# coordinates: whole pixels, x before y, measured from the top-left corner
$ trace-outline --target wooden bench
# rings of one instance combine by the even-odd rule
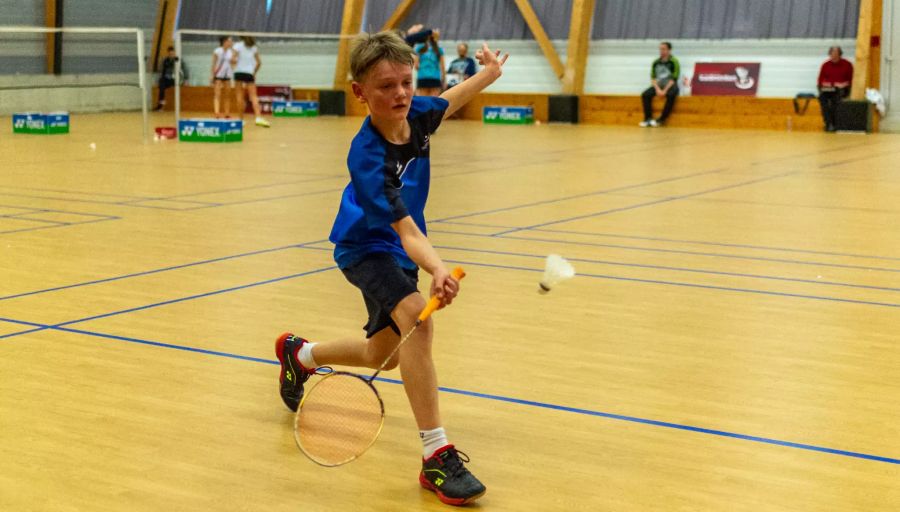
[[[818,100],[812,99],[803,115],[795,113],[792,99],[778,98],[763,98],[732,96],[684,96],[677,99],[673,112],[666,125],[674,127],[765,129],[803,131],[822,131],[823,125]],[[580,122],[591,124],[636,125],[644,119],[640,96],[586,95],[580,98]],[[654,115],[658,116],[664,105],[665,98],[654,98]]]

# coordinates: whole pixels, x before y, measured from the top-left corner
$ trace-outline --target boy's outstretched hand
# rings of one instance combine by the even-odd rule
[[[482,48],[476,51],[476,58],[479,64],[489,71],[495,71],[498,77],[502,74],[502,67],[510,55],[507,53],[500,57],[501,50],[491,51],[486,42],[482,44]]]

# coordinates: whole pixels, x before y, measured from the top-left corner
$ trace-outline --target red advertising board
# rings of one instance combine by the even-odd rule
[[[691,87],[691,95],[714,95],[719,96],[724,95],[755,96],[757,91],[760,69],[760,63],[701,63],[697,62],[695,66]]]
[[[262,113],[272,114],[272,101],[288,101],[292,100],[292,90],[290,86],[284,85],[257,85],[257,93]],[[249,100],[249,94],[245,92],[245,113],[253,113],[252,105]]]

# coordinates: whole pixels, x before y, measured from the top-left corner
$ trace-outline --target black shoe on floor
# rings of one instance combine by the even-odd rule
[[[447,445],[436,452],[429,458],[423,461],[423,469],[419,476],[420,486],[436,493],[441,502],[452,505],[465,505],[481,497],[486,491],[485,486],[464,466],[464,462],[469,462],[468,456],[461,452],[457,451],[453,445]]]
[[[281,397],[288,408],[293,411],[297,411],[304,392],[304,383],[315,373],[315,369],[308,369],[302,366],[297,359],[299,348],[308,341],[290,333],[284,333],[276,341],[275,348],[281,367],[279,381]]]

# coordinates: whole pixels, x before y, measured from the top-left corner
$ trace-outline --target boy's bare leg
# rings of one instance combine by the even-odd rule
[[[441,427],[439,407],[436,371],[432,360],[431,345],[433,325],[430,319],[421,324],[384,369],[389,370],[395,368],[399,359],[404,387],[419,429],[424,431]],[[358,339],[343,339],[330,342],[318,343],[312,348],[312,355],[316,365],[343,365],[377,369],[401,340],[389,327],[380,331],[367,341]],[[426,304],[421,294],[415,293],[403,299],[392,312],[392,317],[404,335],[412,329],[418,316]]]
[[[432,347],[433,325],[429,318],[420,325],[400,349],[400,366],[403,383],[410,405],[420,431],[428,431],[441,426],[439,407],[437,375],[432,359]],[[400,330],[405,336],[414,326],[417,318],[426,305],[426,301],[420,293],[414,293],[403,299],[392,312],[392,317]]]
[[[389,327],[380,331],[367,340],[350,338],[316,344],[312,351],[312,355],[317,365],[340,365],[378,369],[401,339]],[[399,355],[395,354],[385,367],[386,370],[396,368]]]

